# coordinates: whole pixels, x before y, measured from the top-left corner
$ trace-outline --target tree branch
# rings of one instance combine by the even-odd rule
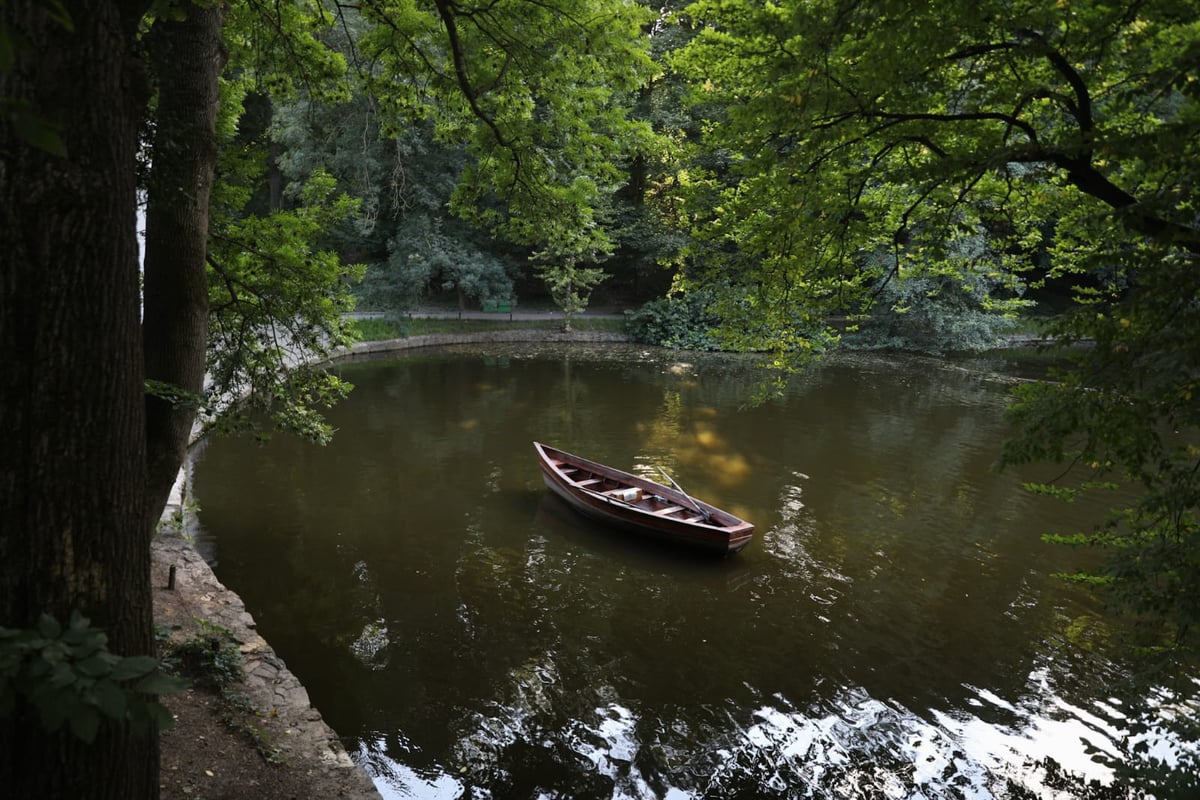
[[[478,103],[478,92],[472,84],[467,71],[466,58],[458,32],[457,22],[452,9],[452,4],[446,0],[435,0],[435,4],[449,40],[456,80],[474,115],[488,127],[499,144],[509,150],[517,162],[519,173],[519,154],[502,132],[494,119],[483,110]]]

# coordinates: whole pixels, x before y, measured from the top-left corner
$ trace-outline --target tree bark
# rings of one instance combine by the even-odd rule
[[[32,628],[43,611],[65,621],[76,608],[109,633],[109,649],[121,655],[154,653],[145,477],[145,428],[135,212],[135,152],[147,95],[132,48],[147,2],[79,0],[68,4],[73,31],[47,13],[56,5],[32,0],[12,0],[0,6],[0,24],[20,44],[12,70],[0,74],[0,98],[27,102],[40,119],[54,126],[66,147],[65,157],[47,150],[2,117],[0,127],[0,361],[0,625]],[[0,789],[6,797],[151,798],[158,796],[157,733],[105,722],[90,746],[64,732],[44,733],[29,707],[20,702],[12,714],[0,719]]]
[[[149,184],[144,272],[145,306],[143,324],[146,378],[199,396],[203,389],[209,321],[209,305],[206,266],[210,197],[217,154],[216,125],[220,97],[218,78],[226,57],[221,39],[224,8],[220,4],[203,7],[187,3],[185,20],[157,22],[150,38],[153,68],[158,80],[158,99],[152,167]],[[158,518],[181,465],[196,414],[194,403],[175,403],[149,393],[146,397],[148,513],[152,522]]]

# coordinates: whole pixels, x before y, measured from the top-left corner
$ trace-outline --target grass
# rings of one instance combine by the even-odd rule
[[[553,319],[532,321],[499,319],[495,320],[408,318],[395,319],[379,318],[355,319],[355,328],[361,341],[376,341],[439,333],[472,333],[502,330],[542,330],[557,331],[562,329],[562,319]],[[625,324],[624,319],[596,319],[577,316],[572,322],[572,329],[581,331],[624,332]]]

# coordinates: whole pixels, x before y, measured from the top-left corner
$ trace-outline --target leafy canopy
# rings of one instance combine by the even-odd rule
[[[755,289],[758,315],[784,303],[854,311],[871,305],[882,283],[912,275],[985,276],[1000,286],[982,305],[1001,310],[1015,297],[1021,274],[1036,266],[1054,275],[1093,272],[1095,249],[1135,237],[1172,237],[1195,250],[1189,191],[1196,147],[1193,73],[1184,66],[1196,52],[1197,24],[1189,3],[1169,1],[1137,4],[1009,2],[860,3],[832,0],[741,3],[701,0],[685,12],[702,30],[673,63],[693,79],[695,101],[719,106],[722,115],[706,130],[706,146],[729,152],[731,180],[712,172],[694,177],[693,194],[700,202],[695,222],[711,241],[727,245],[718,268]]]
[[[628,119],[630,96],[654,70],[640,27],[650,19],[647,9],[627,0],[559,0],[553,3],[507,0],[475,6],[441,0],[419,3],[379,0],[360,7],[371,28],[358,42],[359,67],[371,95],[379,99],[385,133],[409,118],[431,119],[439,142],[465,146],[469,157],[452,200],[454,209],[468,219],[491,228],[512,241],[537,247],[569,237],[579,243],[580,252],[609,249],[608,236],[594,215],[623,178],[621,161],[654,142],[648,125]]]
[[[320,40],[335,19],[316,4],[269,6],[250,0],[232,5],[222,32],[231,59],[222,73],[218,168],[221,179],[214,183],[209,228],[208,263],[210,326],[207,348],[208,383],[202,408],[210,425],[230,430],[251,427],[249,410],[265,412],[277,426],[323,442],[332,434],[318,410],[344,396],[350,387],[335,376],[300,364],[317,360],[353,340],[349,321],[342,316],[354,306],[348,286],[361,277],[362,266],[344,263],[336,252],[321,245],[326,232],[357,213],[358,203],[337,189],[335,180],[318,167],[293,183],[282,207],[273,208],[261,198],[269,166],[270,144],[268,128],[254,121],[246,109],[255,101],[268,104],[303,94],[333,103],[347,98],[346,61]]]
[[[1114,508],[1104,528],[1062,540],[1103,546],[1110,557],[1104,569],[1078,578],[1111,589],[1109,597],[1144,621],[1143,651],[1195,661],[1193,630],[1200,615],[1200,244],[1195,189],[1200,176],[1200,26],[1192,2],[1001,2],[798,0],[749,3],[701,0],[686,10],[700,31],[673,63],[693,80],[695,101],[721,110],[704,135],[708,148],[726,152],[728,171],[712,170],[692,176],[693,221],[715,258],[706,282],[733,281],[745,287],[747,318],[785,320],[787,307],[850,312],[869,311],[886,285],[920,275],[970,291],[979,276],[998,286],[980,305],[1004,310],[1023,288],[1053,281],[1074,286],[1074,306],[1050,331],[1058,344],[1081,344],[1057,381],[1022,387],[1010,414],[1019,431],[1006,450],[1004,463],[1052,462],[1061,478],[1034,488],[1068,497],[1117,485],[1134,491],[1109,499]],[[779,335],[761,341],[786,346]]]

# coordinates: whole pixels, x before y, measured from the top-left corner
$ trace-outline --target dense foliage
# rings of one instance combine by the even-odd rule
[[[685,294],[675,294],[646,303],[637,309],[626,312],[626,327],[634,340],[673,348],[706,351],[722,350],[722,343],[716,332],[722,320],[712,309],[714,299],[711,292],[701,290]]]
[[[1053,332],[1059,345],[1084,344],[1059,380],[1022,387],[1011,415],[1020,432],[1006,451],[1005,463],[1046,462],[1060,465],[1058,479],[1036,488],[1069,497],[1079,490],[1119,485],[1137,496],[1131,504],[1114,499],[1110,524],[1068,540],[1100,545],[1110,557],[1106,569],[1080,578],[1112,590],[1108,596],[1146,623],[1144,641],[1168,657],[1194,658],[1192,630],[1200,610],[1200,450],[1197,272],[1200,244],[1194,188],[1200,175],[1200,84],[1196,72],[1200,30],[1192,3],[1164,0],[1130,3],[860,3],[841,0],[747,4],[702,0],[686,10],[700,32],[673,62],[692,79],[696,102],[720,107],[720,122],[706,129],[707,147],[729,153],[728,171],[696,171],[690,189],[694,221],[707,246],[693,281],[735,281],[746,289],[750,317],[780,319],[778,309],[798,305],[830,312],[898,314],[920,297],[975,298],[977,309],[1009,311],[1046,286],[1070,287],[1074,304]],[[770,325],[761,343],[786,351],[785,326]]]
[[[141,347],[125,329],[111,336],[112,373],[88,378],[97,392],[146,394],[146,408],[114,398],[108,453],[128,453],[124,511],[152,516],[171,481],[196,411],[220,412],[243,396],[287,426],[319,439],[329,434],[315,410],[348,388],[320,371],[293,368],[350,340],[351,287],[367,271],[366,296],[380,307],[403,308],[429,293],[456,294],[461,304],[508,300],[538,278],[570,317],[599,285],[652,301],[629,320],[638,337],[677,346],[765,352],[788,368],[842,340],[862,346],[949,350],[990,346],[1015,314],[1048,297],[1069,299],[1051,334],[1073,354],[1069,370],[1017,392],[1006,463],[1051,462],[1061,476],[1030,488],[1071,499],[1119,488],[1107,526],[1061,539],[1102,547],[1111,557],[1104,569],[1084,576],[1140,621],[1139,652],[1193,664],[1200,599],[1200,263],[1195,187],[1200,176],[1200,25],[1191,0],[910,2],[700,0],[682,9],[620,0],[501,0],[476,6],[450,0],[204,4],[113,1],[91,9],[111,21],[85,25],[59,2],[0,3],[0,117],[6,191],[11,160],[46,211],[11,218],[22,271],[4,275],[8,315],[4,355],[21,364],[42,319],[143,321]],[[132,185],[121,188],[119,210],[70,188],[131,173],[139,128],[148,201],[144,295],[138,309],[132,220]],[[52,295],[34,281],[76,268],[115,289],[103,298]],[[71,383],[91,352],[76,336],[34,376]],[[29,443],[9,488],[14,498],[51,484]],[[64,223],[89,226],[89,262],[65,258]],[[53,424],[35,414],[25,376],[6,389],[30,414],[21,427]],[[30,540],[74,548],[69,525],[41,525]],[[83,499],[73,505],[48,489],[44,506],[88,517]],[[70,116],[83,102],[111,102],[111,117]],[[98,84],[73,100],[65,73]],[[64,620],[75,595],[47,590]],[[38,41],[62,51],[62,60],[38,60]],[[122,71],[137,60],[145,87]],[[151,489],[129,489],[150,472]],[[66,571],[46,568],[45,586]]]
[[[649,13],[633,4],[585,1],[551,7],[517,2],[497,4],[481,14],[447,3],[378,3],[363,7],[298,5],[276,20],[253,3],[232,7],[224,28],[231,58],[224,71],[221,166],[224,179],[217,187],[209,261],[212,313],[206,410],[224,426],[242,425],[249,416],[230,417],[229,405],[268,410],[277,424],[321,440],[329,434],[317,411],[349,388],[323,372],[293,367],[349,342],[344,320],[354,290],[371,307],[395,311],[410,308],[427,294],[456,295],[460,307],[515,300],[514,278],[525,272],[538,276],[568,316],[585,308],[590,290],[606,276],[595,265],[616,247],[607,218],[613,193],[623,180],[622,163],[654,145],[648,126],[630,119],[629,106],[652,66],[639,27]]]
[[[969,273],[961,276],[926,274],[910,276],[901,279],[881,280],[876,290],[871,311],[856,317],[841,337],[840,345],[851,349],[908,351],[935,354],[957,351],[981,351],[1005,346],[1007,333],[1013,330],[1016,321],[1012,316],[991,311],[982,300],[990,296],[997,287],[985,275]]]

